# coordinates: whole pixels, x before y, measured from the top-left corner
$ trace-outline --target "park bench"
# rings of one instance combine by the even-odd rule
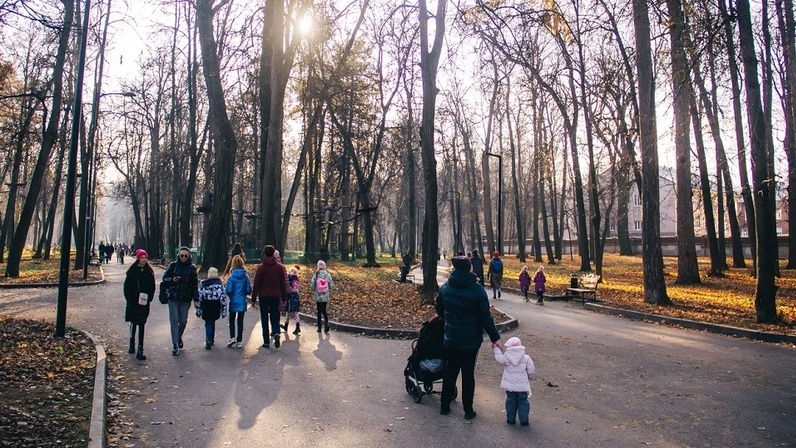
[[[598,284],[601,277],[599,275],[591,274],[587,274],[580,276],[579,283],[577,288],[570,287],[566,289],[568,295],[574,299],[579,300],[585,303],[587,301],[597,301],[596,293]]]

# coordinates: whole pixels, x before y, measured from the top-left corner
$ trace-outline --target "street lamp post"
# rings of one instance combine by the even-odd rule
[[[85,5],[75,86],[73,113],[70,140],[63,220],[59,277],[59,289],[57,302],[56,315],[55,338],[61,338],[65,335],[66,315],[70,265],[72,215],[74,207],[76,175],[77,153],[78,148],[82,102],[82,95],[84,75],[91,0],[86,0]]]
[[[502,255],[503,251],[503,235],[502,231],[503,227],[503,209],[502,205],[503,195],[503,172],[502,155],[487,152],[486,155],[497,158],[499,163],[498,178],[498,227],[497,231],[498,235],[497,242],[497,249]]]

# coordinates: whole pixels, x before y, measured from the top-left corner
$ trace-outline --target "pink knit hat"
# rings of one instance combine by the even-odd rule
[[[139,258],[146,256],[148,259],[148,255],[147,252],[143,249],[139,249],[135,252],[135,256],[136,260],[141,259]]]
[[[511,347],[520,346],[522,345],[521,340],[517,337],[512,337],[506,342],[505,347]]]

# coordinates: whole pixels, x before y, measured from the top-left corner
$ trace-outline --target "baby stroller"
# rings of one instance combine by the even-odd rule
[[[444,321],[440,319],[426,321],[421,327],[418,338],[412,342],[412,351],[404,371],[406,392],[411,395],[415,403],[420,403],[424,395],[435,394],[441,394],[441,391],[433,391],[433,384],[442,382],[445,363],[445,350],[443,342],[444,334]],[[458,391],[454,384],[453,399],[457,397]]]

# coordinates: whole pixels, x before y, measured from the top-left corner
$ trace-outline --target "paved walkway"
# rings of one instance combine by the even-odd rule
[[[309,326],[298,339],[291,334],[280,349],[261,349],[259,315],[246,313],[245,348],[205,350],[202,321],[191,316],[185,338],[186,348],[178,357],[171,357],[166,307],[155,302],[147,327],[145,363],[126,353],[127,338],[121,284],[127,266],[105,265],[107,284],[70,289],[66,324],[97,334],[127,372],[130,397],[125,415],[136,424],[132,436],[122,447],[317,446],[332,447],[477,446],[679,447],[684,446],[788,446],[796,441],[796,350],[789,347],[655,325],[589,312],[580,305],[554,302],[540,306],[525,303],[517,296],[506,294],[494,305],[520,320],[520,327],[503,337],[521,336],[536,364],[537,374],[533,381],[531,428],[506,426],[503,411],[505,395],[499,388],[501,371],[485,344],[478,359],[475,407],[479,416],[467,425],[457,403],[449,416],[438,416],[438,396],[426,397],[417,405],[405,391],[403,373],[411,341],[374,339],[344,333],[318,334]],[[0,314],[54,320],[57,289],[0,290]],[[226,325],[218,321],[217,341],[226,341]]]

